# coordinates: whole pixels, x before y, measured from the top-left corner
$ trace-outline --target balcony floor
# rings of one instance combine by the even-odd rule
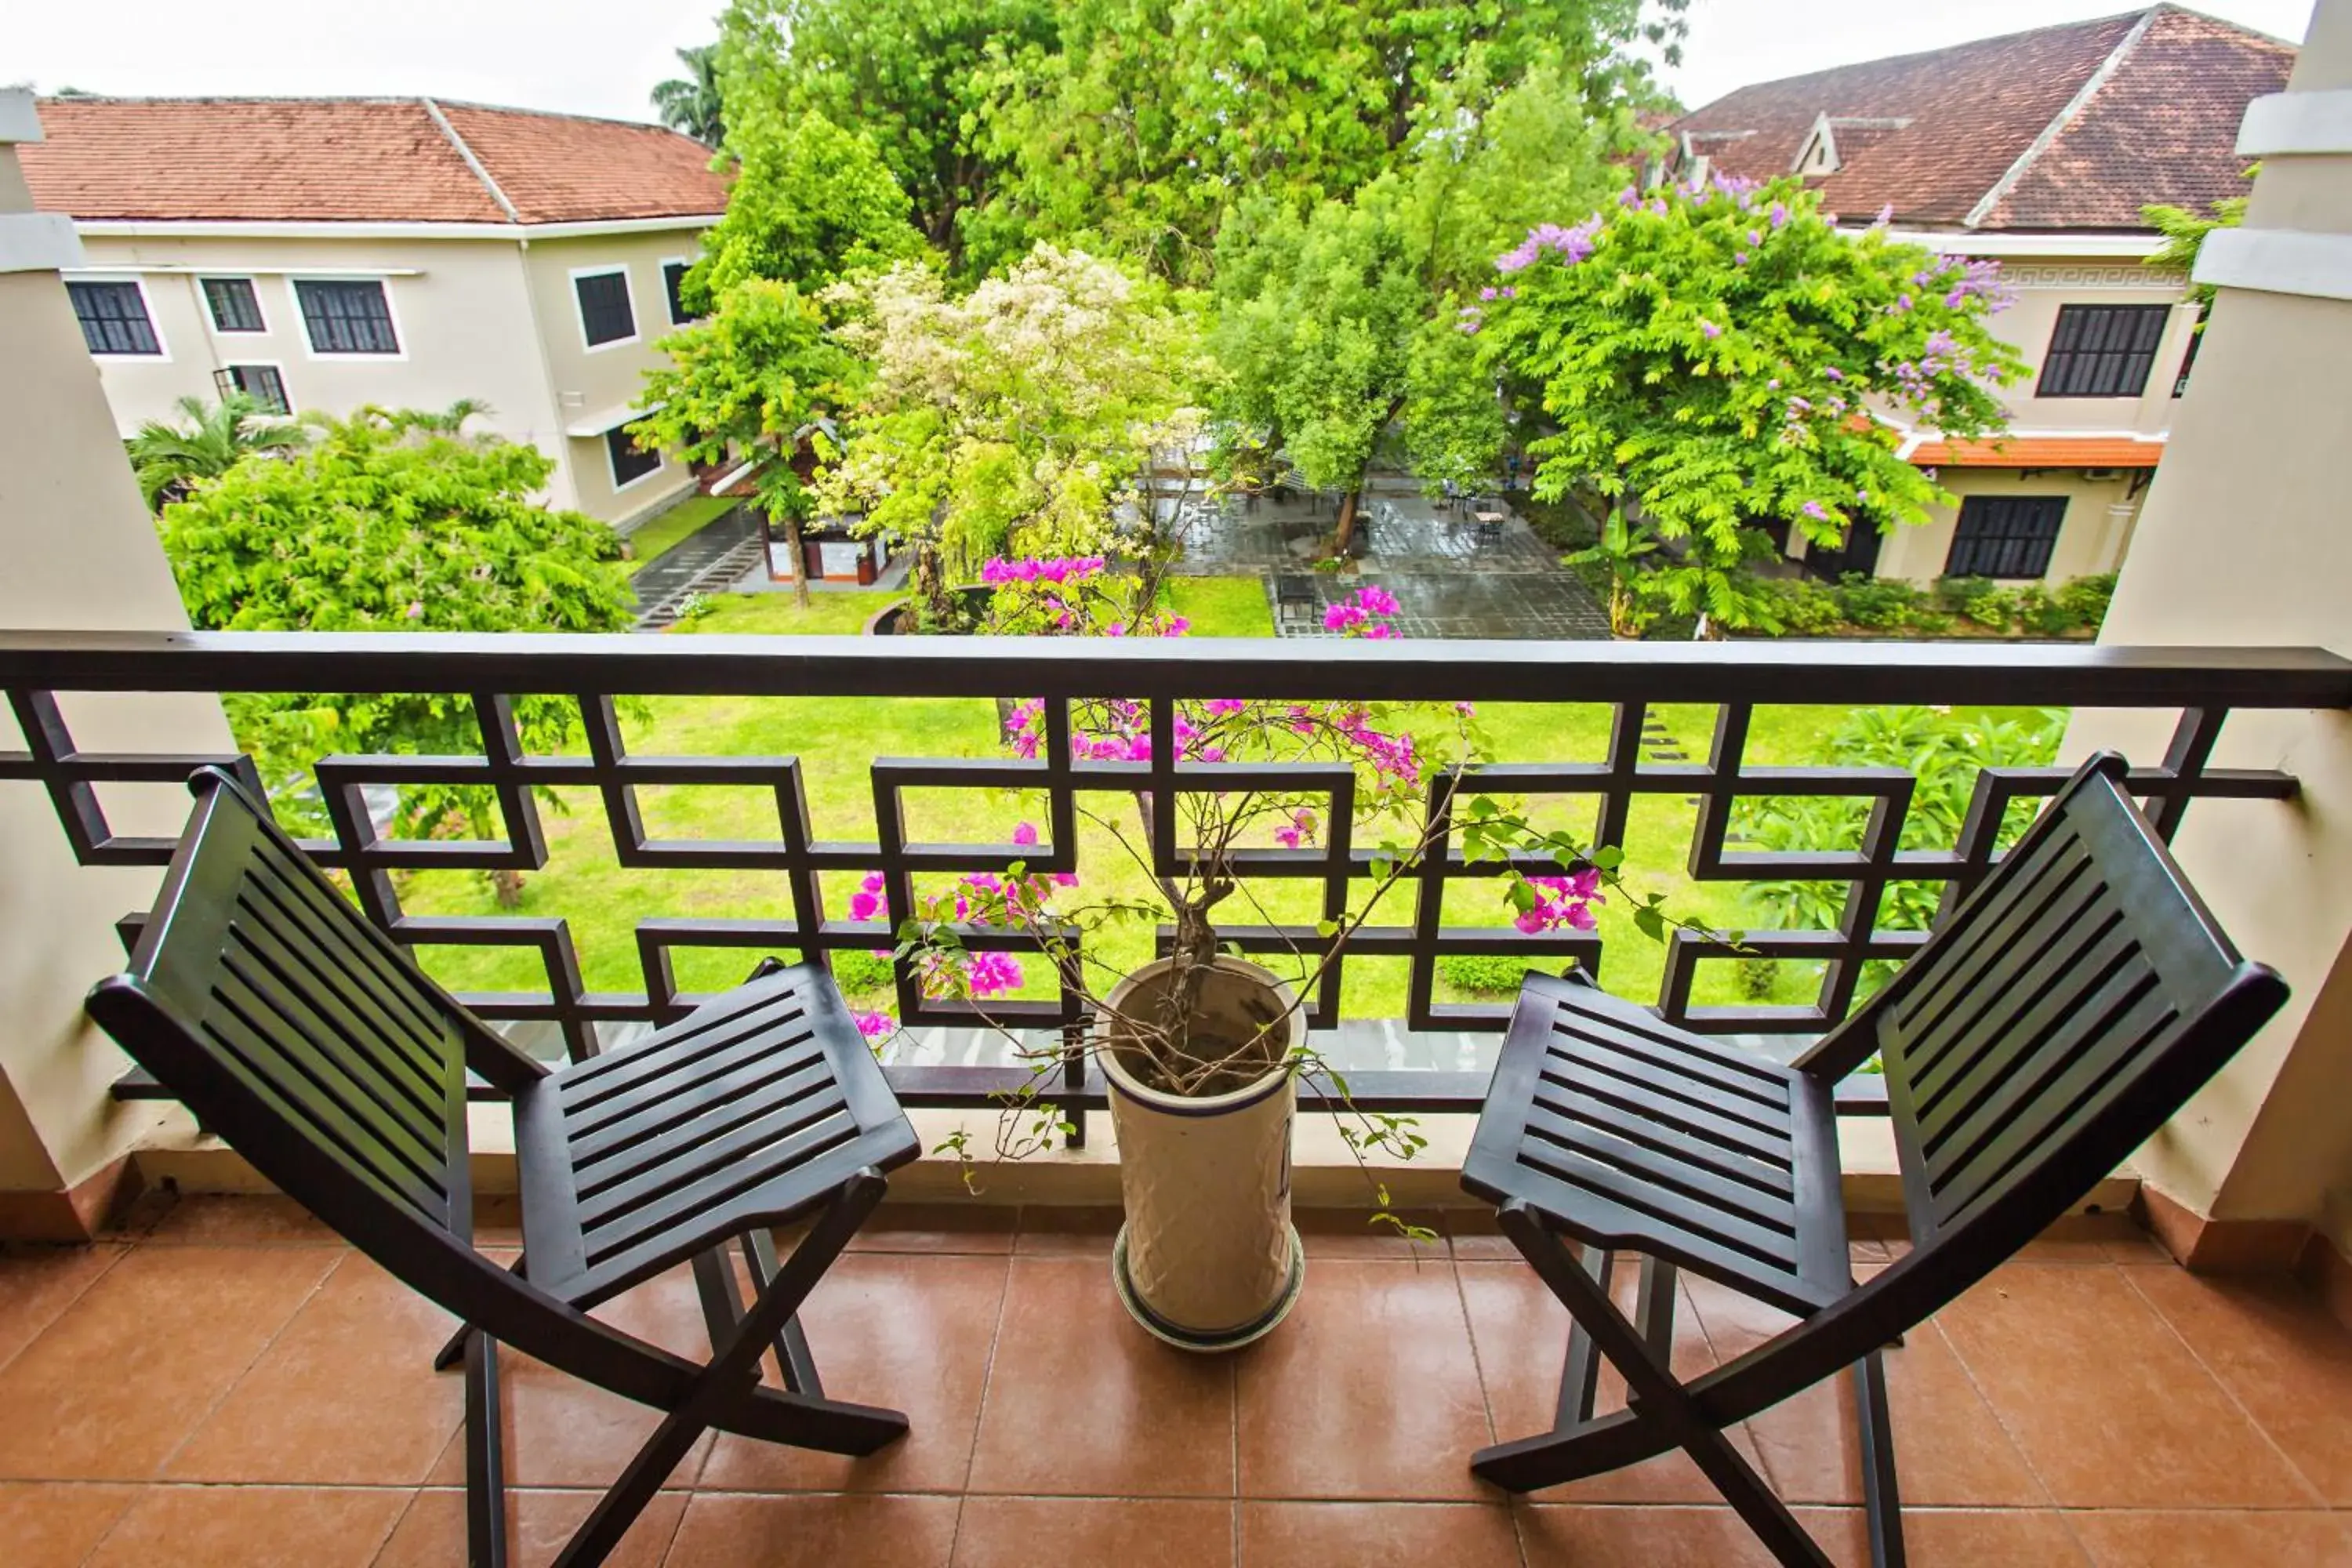
[[[1238,1357],[1199,1361],[1157,1346],[1121,1318],[1106,1281],[1108,1224],[1092,1211],[889,1210],[815,1294],[805,1321],[830,1393],[907,1409],[914,1430],[896,1449],[860,1464],[706,1437],[614,1559],[633,1566],[1012,1564],[1188,1568],[1209,1564],[1725,1565],[1764,1561],[1679,1455],[1515,1507],[1468,1477],[1469,1450],[1547,1422],[1567,1320],[1498,1237],[1466,1233],[1415,1259],[1401,1243],[1311,1226],[1307,1292],[1289,1324]],[[463,1562],[459,1378],[427,1370],[450,1322],[279,1199],[159,1201],[97,1247],[0,1253],[0,1558],[15,1568],[78,1564],[445,1564]],[[2140,1238],[2042,1241],[1888,1356],[1915,1564],[2352,1563],[2352,1339],[2291,1282],[2194,1279]],[[509,1357],[506,1403],[518,1562],[542,1564],[652,1425],[649,1413]],[[1857,1478],[1842,1384],[1768,1412],[1738,1439],[1843,1560],[1860,1562]],[[1679,1313],[1678,1358],[1691,1373],[1774,1331],[1776,1315],[1692,1280]],[[685,1353],[706,1353],[690,1280],[681,1272],[624,1298],[607,1315]],[[1886,1247],[1861,1243],[1858,1267],[1883,1266]]]

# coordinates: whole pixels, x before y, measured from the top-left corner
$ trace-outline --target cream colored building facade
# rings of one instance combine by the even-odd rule
[[[384,226],[357,234],[295,225],[79,225],[87,265],[67,281],[129,281],[142,292],[160,353],[93,353],[119,431],[127,436],[147,419],[176,419],[179,397],[216,398],[232,366],[275,370],[291,409],[344,416],[364,405],[440,408],[461,397],[485,401],[492,410],[477,426],[540,448],[557,461],[549,500],[625,527],[694,488],[693,475],[671,458],[645,475],[616,479],[608,438],[661,357],[653,343],[673,327],[663,268],[694,259],[707,219],[633,226],[562,226],[552,235],[430,232],[461,226]],[[383,289],[399,348],[390,354],[320,352],[310,339],[296,292],[299,282],[372,282]],[[590,345],[574,279],[618,272],[625,280],[635,331],[623,340]],[[205,280],[248,281],[263,330],[223,331],[205,300]]]

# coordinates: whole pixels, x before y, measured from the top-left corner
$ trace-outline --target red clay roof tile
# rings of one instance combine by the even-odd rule
[[[600,120],[415,100],[68,99],[43,100],[38,106],[46,140],[18,148],[36,205],[86,220],[444,222],[514,222],[461,152],[455,132],[525,224],[711,215],[725,207],[726,184],[709,168],[709,150],[666,129]],[[436,123],[436,106],[451,129]]]

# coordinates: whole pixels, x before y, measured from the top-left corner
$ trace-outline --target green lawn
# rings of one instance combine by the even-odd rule
[[[982,700],[763,699],[650,699],[624,728],[633,755],[791,755],[798,758],[817,836],[866,841],[874,833],[870,762],[876,758],[1001,756],[993,705]],[[790,913],[783,878],[769,871],[626,871],[617,864],[601,804],[592,791],[557,791],[563,810],[544,814],[551,865],[525,879],[520,913],[566,917],[591,990],[635,991],[644,985],[632,933],[636,921],[656,914],[782,919]],[[1695,812],[1685,795],[1639,797],[1628,826],[1627,875],[1636,889],[1664,892],[1679,917],[1728,928],[1745,923],[1735,885],[1693,883],[1684,873]],[[1498,761],[1600,761],[1605,753],[1611,712],[1601,705],[1496,704],[1478,715],[1486,754]],[[778,836],[773,796],[761,789],[695,786],[640,791],[648,831],[668,838],[772,839]],[[788,593],[719,596],[712,612],[671,635],[853,633],[895,594],[832,592],[802,612]],[[992,790],[911,792],[905,803],[908,837],[924,841],[1003,841],[1017,821],[1045,825],[1042,797]],[[1271,618],[1258,581],[1183,578],[1171,584],[1171,602],[1201,635],[1268,635]],[[1747,757],[1754,763],[1818,763],[1845,709],[1790,706],[1758,710]],[[1655,998],[1664,949],[1635,932],[1621,900],[1601,911],[1602,979],[1613,991],[1645,1001]],[[461,990],[543,990],[535,960],[520,950],[425,949],[433,972]],[[1081,823],[1079,896],[1150,897],[1150,884],[1107,826]],[[1401,1016],[1407,982],[1403,960],[1356,959],[1348,963],[1345,1001],[1350,1017]],[[416,913],[498,914],[484,880],[466,872],[420,872],[404,880],[404,900]],[[1234,922],[1314,921],[1318,890],[1307,881],[1267,881],[1225,908]],[[751,959],[741,952],[679,952],[675,962],[686,989],[718,989],[740,980]],[[1713,708],[1670,704],[1653,710],[1692,758],[1704,759],[1716,721]],[[1510,912],[1499,899],[1469,883],[1448,896],[1448,925],[1506,924]],[[1596,804],[1590,796],[1530,801],[1538,821],[1589,833]],[[1101,957],[1129,966],[1149,957],[1150,931],[1133,925],[1105,933]],[[1703,1004],[1738,1001],[1730,963],[1703,964],[1695,994]],[[1084,803],[1134,835],[1135,804],[1122,795],[1093,794]],[[1772,1001],[1806,1001],[1816,979],[1784,963]],[[847,872],[825,878],[826,907],[839,919],[858,878]],[[1409,921],[1411,892],[1400,889],[1379,917],[1381,924]],[[1359,830],[1360,844],[1406,836],[1408,828]],[[1423,733],[1433,739],[1446,728],[1433,716]]]
[[[634,553],[624,568],[632,573],[711,522],[736,504],[734,498],[690,495],[676,505],[652,518],[626,536]]]

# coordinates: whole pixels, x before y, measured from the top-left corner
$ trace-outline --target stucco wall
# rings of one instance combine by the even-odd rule
[[[2136,1160],[2149,1182],[2197,1211],[2221,1217],[2318,1219],[2343,1215],[2352,1176],[2352,716],[2333,711],[2234,715],[2213,758],[2215,765],[2286,769],[2302,780],[2302,798],[2289,804],[2204,802],[2190,810],[2176,847],[2185,868],[2242,949],[2284,972],[2295,994],[2285,1012]],[[2352,650],[2352,531],[2346,528],[2339,455],[2352,447],[2352,402],[2344,395],[2344,365],[2352,363],[2352,300],[2225,287],[2137,534],[2102,640],[2116,643],[2304,645]],[[2291,227],[2352,234],[2352,153],[2267,156],[2247,216],[2248,232]],[[2352,83],[2352,0],[2321,0],[2292,88],[2305,91]],[[2084,712],[2069,732],[2070,753],[2115,743],[2144,758],[2160,751],[2158,727],[2111,713]]]
[[[186,628],[176,589],[117,438],[115,424],[56,271],[0,271],[0,627]],[[87,986],[121,963],[112,921],[152,900],[154,870],[79,868],[39,785],[0,783],[0,1195],[52,1193],[83,1182],[128,1148],[142,1129],[184,1113],[152,1107],[115,1107],[106,1092],[125,1059],[83,1019],[79,1002]],[[157,697],[66,702],[78,742],[91,750],[224,752],[230,742],[217,703],[210,698]],[[188,808],[184,792],[162,787],[100,792],[120,831],[174,832]],[[12,147],[0,143],[0,213],[28,208]],[[22,745],[12,723],[0,716],[0,750]],[[0,1204],[0,1226],[24,1208]]]
[[[2004,391],[2013,428],[2022,431],[2159,434],[2168,429],[2176,405],[2172,393],[2189,344],[2196,311],[2183,301],[2183,279],[2126,259],[2034,258],[2004,268],[2016,290],[2015,303],[1991,319],[1993,330],[2020,349],[2030,368],[2028,375]],[[2137,397],[2042,397],[2034,390],[2063,305],[2170,305],[2164,340],[2156,353],[2143,395]]]
[[[2080,471],[1945,468],[1938,482],[1963,500],[1970,495],[2064,496],[2069,503],[2043,583],[2055,585],[2074,578],[2115,570],[2120,562],[2146,490],[2135,499],[2127,478],[2092,479]],[[1937,507],[1925,524],[1897,529],[1882,542],[1877,574],[1926,584],[1944,574],[1958,516],[1958,507]]]

